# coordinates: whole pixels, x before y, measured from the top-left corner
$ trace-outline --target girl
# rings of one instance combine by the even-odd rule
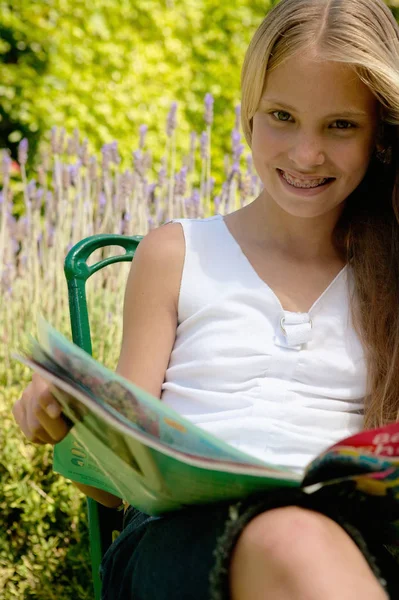
[[[125,296],[123,343],[117,371],[152,393],[201,426],[254,456],[302,471],[313,456],[337,440],[362,429],[397,420],[399,399],[399,257],[397,136],[399,120],[399,29],[383,0],[283,0],[267,15],[250,44],[242,71],[242,124],[264,190],[253,203],[229,215],[170,223],[150,233],[140,245],[132,265]],[[321,493],[307,497],[296,491],[278,491],[237,503],[192,508],[157,518],[128,509],[124,530],[102,560],[103,600],[197,600],[231,598],[235,600],[343,600],[399,598],[399,576],[396,564],[384,545],[383,516],[364,514],[361,507]],[[51,419],[44,409],[55,402],[43,381],[35,377],[13,412],[26,436],[33,441],[56,443],[66,432],[57,405]],[[110,507],[121,500],[88,487],[84,491]]]

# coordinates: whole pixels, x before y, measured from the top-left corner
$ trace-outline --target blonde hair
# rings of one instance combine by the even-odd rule
[[[382,0],[283,0],[271,10],[256,32],[248,48],[243,66],[241,79],[242,97],[241,111],[243,131],[249,145],[251,146],[253,116],[257,110],[265,84],[267,73],[274,69],[297,52],[309,49],[315,50],[322,59],[340,62],[352,65],[363,82],[368,86],[378,99],[384,109],[384,119],[387,123],[399,124],[399,28],[391,12]]]
[[[346,201],[344,210],[334,232],[334,239],[338,250],[349,263],[354,276],[355,288],[351,302],[354,322],[365,347],[369,381],[364,420],[365,428],[399,420],[399,178],[398,174],[399,124],[399,28],[390,10],[382,0],[282,0],[269,13],[256,32],[247,51],[242,72],[242,127],[249,147],[252,141],[252,120],[258,108],[268,73],[299,51],[311,50],[317,57],[350,65],[379,101],[381,109],[381,132],[379,137],[387,158],[384,164],[374,154],[364,180]]]

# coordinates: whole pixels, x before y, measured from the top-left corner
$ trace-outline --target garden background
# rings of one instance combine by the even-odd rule
[[[224,3],[199,0],[98,0],[90,6],[82,0],[0,0],[0,478],[0,598],[37,600],[92,599],[85,498],[69,483],[51,472],[52,449],[27,443],[14,423],[10,409],[30,379],[30,373],[12,358],[25,332],[34,332],[36,314],[40,311],[55,325],[69,336],[66,289],[62,270],[65,253],[77,240],[97,232],[141,234],[173,217],[202,216],[230,211],[254,199],[261,189],[239,126],[240,68],[250,37],[276,0],[230,0]],[[111,368],[115,367],[120,340],[123,291],[128,265],[113,267],[89,281],[88,289],[94,355]],[[399,0],[387,2],[399,18]]]

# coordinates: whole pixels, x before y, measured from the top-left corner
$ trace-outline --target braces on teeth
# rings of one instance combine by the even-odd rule
[[[321,179],[308,182],[301,181],[294,178],[293,178],[286,173],[282,171],[281,172],[283,177],[290,185],[301,188],[306,188],[306,189],[318,187],[322,185],[328,181],[328,179],[326,178]]]

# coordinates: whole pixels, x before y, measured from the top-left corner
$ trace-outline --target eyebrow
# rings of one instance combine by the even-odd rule
[[[326,118],[349,117],[370,117],[366,112],[362,111],[346,109],[341,112],[337,112],[333,114],[327,115]],[[272,104],[277,104],[283,108],[293,112],[297,112],[297,109],[287,104],[276,99],[264,97],[261,99],[261,103],[266,102]]]

